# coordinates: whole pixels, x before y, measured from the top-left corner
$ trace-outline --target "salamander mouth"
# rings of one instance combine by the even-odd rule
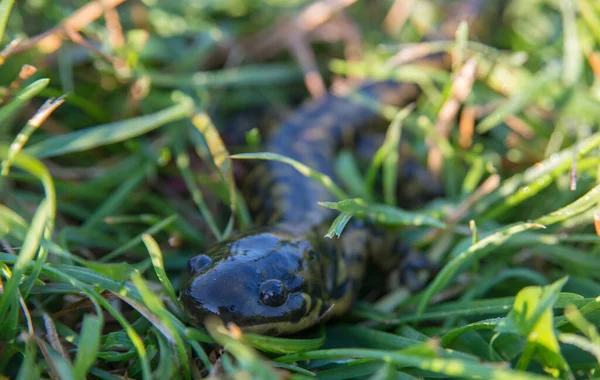
[[[289,335],[308,328],[323,321],[327,321],[332,314],[334,305],[325,304],[320,298],[311,296],[305,293],[295,293],[291,295],[297,298],[298,307],[290,308],[283,307],[270,309],[265,307],[264,311],[274,312],[271,316],[263,314],[245,315],[243,310],[239,310],[233,305],[228,307],[220,306],[214,311],[204,307],[196,300],[182,292],[179,300],[186,305],[184,309],[192,322],[198,326],[203,326],[207,318],[216,317],[225,323],[234,323],[245,333],[261,334],[274,336],[279,335]],[[281,311],[280,315],[275,314],[277,310]]]
[[[263,320],[265,319],[259,319],[260,323],[251,324],[243,326],[239,326],[244,333],[258,334],[274,336],[293,334],[316,325],[327,320],[333,315],[334,305],[326,306],[321,299],[316,299],[315,307],[310,308],[303,316],[297,319],[283,319],[268,321]],[[308,295],[304,294],[304,296],[309,297]]]

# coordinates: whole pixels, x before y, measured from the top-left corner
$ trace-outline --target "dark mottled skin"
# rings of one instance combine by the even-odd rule
[[[180,296],[184,310],[194,323],[201,325],[209,314],[216,315],[226,322],[234,322],[245,331],[274,335],[295,333],[346,312],[355,298],[361,283],[368,255],[375,256],[376,262],[384,254],[394,258],[386,263],[398,262],[400,256],[398,243],[374,233],[358,222],[348,227],[339,239],[324,238],[327,228],[336,214],[316,203],[335,200],[325,188],[288,165],[274,161],[266,161],[254,179],[262,191],[250,203],[261,211],[262,228],[236,237],[212,247],[203,255],[196,256],[190,260]],[[328,95],[320,100],[309,102],[280,127],[267,143],[265,151],[278,153],[296,160],[334,179],[333,163],[336,152],[345,142],[350,141],[357,130],[380,118],[376,113],[355,97],[345,98]],[[361,98],[367,97],[380,103],[402,106],[415,99],[419,89],[413,85],[388,82],[368,84],[357,91]]]

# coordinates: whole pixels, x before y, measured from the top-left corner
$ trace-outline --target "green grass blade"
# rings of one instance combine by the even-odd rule
[[[504,318],[494,318],[480,321],[465,325],[447,332],[441,339],[440,344],[443,347],[450,347],[452,344],[460,335],[469,331],[490,330],[494,330],[498,325]]]
[[[512,96],[495,110],[476,125],[476,129],[478,133],[482,134],[499,125],[506,117],[516,113],[523,109],[530,101],[541,94],[552,83],[557,80],[561,72],[560,68],[556,63],[551,63],[537,74],[526,87]]]
[[[446,224],[439,220],[423,213],[405,211],[399,208],[386,205],[376,204],[366,204],[362,199],[350,199],[337,202],[318,202],[322,206],[362,218],[366,218],[370,220],[384,225],[399,226],[405,225],[420,226],[431,226],[439,228],[445,228]]]
[[[577,3],[579,9],[579,13],[582,18],[586,23],[588,27],[596,39],[597,43],[600,43],[600,18],[597,13],[594,9],[589,0],[578,0]]]
[[[174,354],[172,348],[168,343],[166,339],[156,330],[151,331],[155,333],[158,344],[158,349],[157,349],[159,357],[158,365],[156,367],[153,374],[160,379],[165,379],[173,377],[177,368],[172,364],[174,364],[172,359]]]
[[[222,240],[222,236],[219,227],[218,227],[214,217],[209,209],[204,196],[197,184],[190,168],[190,159],[188,154],[186,153],[184,145],[180,138],[175,144],[176,164],[191,195],[193,200],[209,228],[212,233],[218,241]]]
[[[390,125],[388,129],[383,143],[376,153],[367,172],[366,178],[369,194],[373,193],[377,172],[379,168],[383,166],[383,175],[384,197],[386,203],[392,206],[396,204],[396,199],[395,192],[398,172],[397,169],[399,158],[398,148],[402,132],[402,122],[411,112],[414,108],[414,105],[409,105],[397,113]]]
[[[598,204],[600,197],[600,185],[597,185],[581,197],[570,204],[547,215],[541,217],[536,220],[536,223],[547,225],[551,225],[560,222],[584,212]]]
[[[100,274],[103,274],[120,281],[125,281],[134,269],[134,267],[125,262],[121,263],[116,263],[104,264],[100,262],[85,260],[64,249],[55,243],[44,238],[41,239],[41,248],[30,275],[22,287],[22,293],[24,297],[36,279],[39,272],[39,267],[45,263],[45,250],[57,256],[79,264],[94,270]],[[29,227],[21,217],[5,206],[0,204],[0,226],[8,231],[11,236],[24,241]]]
[[[384,363],[381,367],[375,374],[368,379],[371,380],[391,380],[396,379],[396,372],[393,366],[389,363]]]
[[[321,347],[325,342],[326,335],[325,334],[324,329],[321,329],[319,336],[315,338],[305,339],[282,338],[265,336],[253,334],[247,334],[243,335],[244,341],[262,351],[280,354],[284,354],[315,350]]]
[[[370,349],[328,349],[330,350],[313,351],[304,353],[287,355],[277,359],[276,361],[285,363],[308,360],[348,358],[360,358],[376,360],[383,360],[399,366],[409,366],[418,368],[424,370],[453,377],[475,377],[487,379],[506,380],[548,380],[553,378],[527,372],[504,369],[494,366],[454,359],[446,359],[427,357],[410,354],[406,354],[401,351],[389,351]]]
[[[144,380],[148,380],[152,379],[149,361],[144,343],[139,335],[122,314],[111,306],[110,303],[97,293],[92,292],[88,289],[87,295],[94,299],[97,302],[114,317],[124,329],[128,336],[131,340],[136,350],[141,363],[142,373],[142,377]]]
[[[464,250],[456,256],[447,264],[444,267],[431,284],[427,288],[420,300],[417,309],[417,314],[423,313],[427,305],[434,295],[446,285],[456,273],[463,264],[472,260],[480,259],[491,252],[493,248],[499,246],[511,237],[517,234],[533,228],[540,228],[544,226],[533,223],[518,223],[500,229],[494,233],[480,240],[475,244],[471,245],[468,249]]]
[[[113,193],[107,196],[100,206],[96,208],[95,212],[85,220],[82,227],[85,229],[89,229],[104,221],[104,218],[116,212],[123,210],[126,199],[142,182],[149,174],[153,168],[150,164],[146,164],[137,170],[136,170],[126,179],[119,186]]]
[[[339,199],[346,199],[347,196],[343,190],[337,186],[329,176],[320,173],[310,168],[302,163],[284,156],[274,153],[245,153],[241,154],[232,155],[231,158],[238,159],[251,159],[272,160],[282,162],[292,166],[295,169],[302,174],[312,179],[316,180],[326,188]]]
[[[37,339],[38,345],[44,355],[44,359],[48,365],[50,372],[53,378],[68,379],[75,379],[75,376],[73,367],[67,358],[64,357],[44,341],[40,339]]]
[[[344,150],[337,155],[335,166],[335,172],[340,182],[349,192],[351,196],[364,199],[368,201],[372,201],[372,197],[367,190],[366,182],[358,167],[358,164],[350,151]]]
[[[142,237],[146,234],[152,235],[158,233],[169,225],[175,222],[177,215],[172,215],[157,223],[147,229],[141,234],[131,239],[127,242],[116,249],[110,252],[98,260],[100,262],[105,262],[109,261],[130,250],[138,244],[142,242]]]
[[[347,213],[342,212],[341,214],[337,216],[335,220],[332,223],[325,237],[330,238],[336,237],[340,237],[345,227],[352,217],[352,215]]]
[[[348,339],[351,341],[358,342],[359,347],[397,350],[402,349],[422,344],[420,341],[399,336],[391,333],[358,326],[344,325],[340,326],[335,326],[328,329],[328,334],[338,338],[336,339]]]
[[[14,165],[26,171],[41,181],[44,190],[45,196],[47,200],[49,209],[49,219],[47,228],[48,228],[49,233],[52,233],[56,211],[56,192],[53,180],[48,170],[41,161],[31,157],[20,151],[14,158]],[[5,159],[8,157],[8,149],[4,146],[0,146],[0,158]]]
[[[65,103],[73,105],[80,109],[88,115],[100,122],[108,122],[110,119],[106,109],[90,100],[83,97],[74,92],[70,91],[64,98]],[[59,98],[63,96],[64,92],[54,88],[45,88],[40,94],[47,97]]]
[[[514,304],[514,297],[508,297],[504,298],[478,300],[466,302],[465,301],[449,303],[439,306],[432,307],[426,312],[422,314],[410,314],[395,318],[393,314],[383,314],[377,318],[370,318],[379,322],[398,324],[413,322],[423,322],[437,320],[441,321],[456,317],[490,315],[504,315]],[[578,306],[587,305],[591,300],[585,299],[578,295],[570,293],[561,293],[555,306],[558,309],[563,308],[567,305],[574,304]],[[375,317],[372,313],[369,317]]]
[[[80,343],[74,363],[74,370],[75,376],[79,379],[85,379],[89,370],[95,362],[100,342],[101,333],[102,331],[103,319],[101,316],[87,315],[84,318],[79,339]]]
[[[230,331],[216,318],[208,318],[206,325],[208,331],[213,339],[222,346],[235,357],[241,367],[250,373],[252,377],[268,380],[274,380],[279,379],[272,367],[259,357],[257,352],[243,342],[237,334]]]
[[[30,100],[41,92],[44,88],[48,86],[50,79],[44,78],[45,79],[40,79],[32,83],[22,90],[18,92],[14,98],[7,104],[0,108],[0,125],[6,121],[9,118],[15,115],[18,110],[25,106],[28,102]]]
[[[0,3],[0,42],[3,39],[6,26],[11,10],[14,4],[14,0],[2,0]],[[0,62],[1,65],[5,62]]]
[[[543,178],[549,176],[553,178],[567,171],[571,166],[573,158],[573,147],[567,147],[558,153],[527,169],[524,172],[516,174],[509,178],[503,181],[498,189],[481,200],[474,208],[474,212],[480,214],[494,203],[503,200],[505,204],[509,198],[514,197],[516,202],[527,199],[528,194],[526,189],[528,185],[537,181],[542,185],[548,182]],[[577,148],[578,155],[583,156],[590,153],[594,149],[600,145],[600,133],[594,133],[579,142]],[[502,204],[498,206],[499,211],[492,211],[495,213],[500,212],[505,206]]]
[[[114,288],[116,292],[120,293],[128,294],[123,282],[121,281],[117,282],[111,279],[104,278],[89,270],[82,270],[78,267],[72,267],[63,265],[53,266],[44,265],[42,271],[44,275],[59,282],[71,284],[75,286],[89,298],[100,306],[109,313],[120,324],[131,341],[138,355],[142,371],[142,378],[145,380],[151,380],[151,371],[147,352],[144,343],[139,335],[121,312],[115,309],[107,299],[106,299],[95,290],[96,287],[107,288]],[[0,254],[0,260],[7,262],[14,262],[15,259],[9,255],[4,254]],[[90,282],[87,284],[83,281]]]
[[[595,357],[600,365],[600,344],[594,343],[582,336],[575,334],[564,333],[560,334],[558,338],[561,343],[565,344],[569,344],[577,347],[583,351],[590,353]]]
[[[20,283],[26,267],[33,260],[39,249],[40,242],[42,238],[49,216],[48,203],[44,201],[39,206],[35,214],[31,225],[28,231],[23,244],[16,261],[12,269],[12,275],[6,284],[0,298],[0,318],[4,316],[11,301],[18,299],[18,284]]]
[[[222,240],[228,238],[233,228],[234,217],[238,207],[237,188],[235,184],[231,162],[228,151],[216,128],[207,114],[203,113],[195,116],[192,120],[194,125],[204,138],[211,154],[214,165],[218,168],[221,175],[227,186],[230,202],[229,202],[231,213],[230,217],[225,229],[221,235]]]
[[[330,369],[320,370],[318,373],[318,379],[331,380],[348,379],[359,378],[363,379],[377,372],[377,370],[381,368],[382,363],[381,361],[365,360],[354,360],[352,359],[348,361],[348,365],[335,367]],[[397,380],[416,380],[410,378],[406,379],[401,377],[397,377]],[[331,361],[335,363],[336,359]]]
[[[272,64],[268,65],[251,66],[251,65],[214,71],[179,74],[174,74],[162,72],[158,73],[150,71],[144,74],[149,76],[154,86],[160,87],[184,89],[200,89],[230,86],[263,86],[283,83],[298,82],[302,80],[302,73],[297,66],[284,64]]]
[[[600,344],[600,335],[597,330],[596,326],[585,319],[582,313],[574,306],[570,306],[565,309],[565,315],[569,322],[574,326],[590,340],[596,344]]]
[[[152,236],[148,234],[142,235],[142,239],[150,255],[156,274],[164,289],[167,295],[170,298],[174,305],[179,305],[178,300],[176,294],[172,285],[165,271],[163,260],[163,256],[159,246],[155,240]]]
[[[24,357],[19,372],[16,378],[18,380],[26,380],[35,379],[40,377],[40,369],[36,364],[36,360],[37,346],[35,340],[31,335],[26,337]]]
[[[190,377],[190,370],[188,356],[182,337],[172,324],[164,305],[160,300],[146,285],[144,281],[139,274],[134,274],[132,277],[132,281],[140,293],[142,299],[149,309],[156,315],[157,319],[150,320],[163,334],[171,343],[175,345],[177,352],[178,365],[183,371],[183,375],[186,379]],[[162,326],[157,326],[158,321]]]
[[[121,121],[101,125],[49,138],[25,149],[28,154],[38,158],[49,158],[71,153],[89,150],[97,147],[127,140],[150,132],[166,124],[191,117],[194,111],[193,101],[186,97],[179,97],[175,105],[154,113]]]
[[[524,288],[517,294],[513,308],[503,323],[499,324],[497,331],[502,332],[516,332],[520,333],[524,336],[528,335],[546,312],[552,308],[558,299],[561,290],[568,278],[566,277],[550,285],[542,287],[534,286]]]
[[[34,264],[29,274],[21,286],[21,294],[24,299],[27,299],[33,286],[38,279],[41,271],[42,265],[46,262],[48,254],[48,250],[44,246],[43,242],[45,239],[40,239],[40,245],[36,259]],[[48,234],[47,228],[43,235],[47,236]]]
[[[583,66],[582,53],[576,23],[575,0],[567,0],[559,2],[563,21],[563,61],[564,65],[563,70],[563,83],[567,86],[573,86],[579,80]]]
[[[517,333],[528,341],[516,365],[517,369],[526,370],[533,357],[532,353],[537,352],[538,361],[549,371],[561,373],[565,378],[574,378],[560,350],[559,344],[554,332],[553,321],[553,307],[558,299],[561,289],[567,281],[567,276],[546,287],[526,287],[517,294],[513,308],[506,318],[497,326],[496,331],[503,333]]]
[[[536,196],[541,191],[551,185],[561,173],[561,171],[567,171],[567,164],[566,162],[554,171],[537,178],[526,185],[521,187],[513,194],[507,196],[502,203],[493,208],[484,214],[485,218],[493,219],[497,218],[504,213],[517,206],[526,200]],[[600,160],[593,158],[588,159],[578,160],[576,168],[580,170],[584,167],[597,167]]]

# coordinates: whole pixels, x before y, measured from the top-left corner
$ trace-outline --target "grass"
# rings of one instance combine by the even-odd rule
[[[78,12],[85,2],[1,1],[0,134],[0,234],[0,374],[8,378],[143,378],[195,378],[206,376],[236,378],[393,378],[576,379],[597,378],[600,359],[600,283],[598,152],[600,145],[600,5],[590,0],[507,1],[501,15],[488,15],[483,25],[458,24],[456,37],[424,44],[432,51],[452,51],[454,65],[450,71],[408,62],[393,67],[388,60],[399,51],[407,51],[440,24],[444,1],[357,1],[345,9],[361,41],[362,59],[345,57],[344,42],[312,41],[314,63],[329,84],[334,76],[414,81],[424,93],[410,107],[379,109],[390,125],[366,161],[349,150],[341,151],[334,166],[343,176],[340,184],[298,162],[261,150],[262,129],[310,97],[303,80],[310,54],[277,44],[242,61],[233,54],[224,67],[219,47],[279,25],[286,18],[304,14],[308,1],[236,0],[213,2],[113,2],[105,12]],[[265,159],[281,160],[330,188],[340,201],[321,204],[340,212],[327,236],[340,235],[351,218],[367,218],[398,229],[400,237],[441,268],[422,291],[412,292],[402,284],[377,299],[360,299],[346,317],[297,336],[278,338],[247,334],[213,319],[203,328],[190,326],[178,306],[176,296],[187,259],[253,223],[237,180],[244,176],[244,163]],[[438,176],[445,194],[411,211],[400,207],[398,167],[408,146],[416,159]],[[340,24],[324,18],[330,28],[340,30]],[[60,25],[78,25],[73,31]]]

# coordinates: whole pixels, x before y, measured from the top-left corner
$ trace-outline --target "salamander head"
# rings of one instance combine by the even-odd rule
[[[321,287],[312,285],[307,263],[310,259],[312,250],[310,244],[305,241],[299,241],[286,234],[267,232],[260,232],[243,236],[234,240],[218,244],[202,255],[195,256],[188,261],[187,278],[182,285],[180,300],[186,313],[195,324],[202,325],[208,315],[216,315],[225,322],[233,322],[247,332],[275,335],[290,334],[307,328],[317,323],[326,316],[326,307],[318,294],[309,294],[311,289],[315,292]]]

